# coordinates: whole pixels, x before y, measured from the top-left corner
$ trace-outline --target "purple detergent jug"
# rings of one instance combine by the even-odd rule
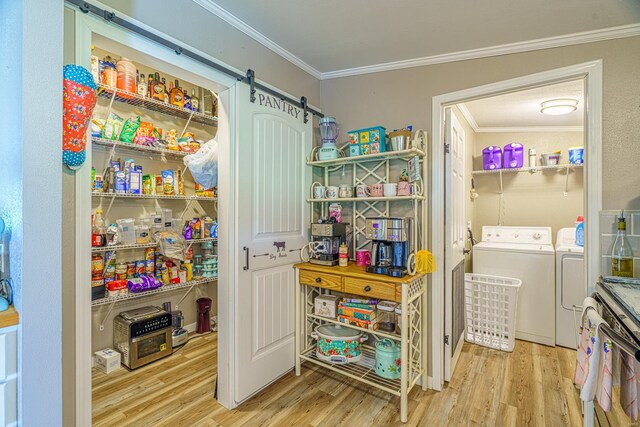
[[[502,168],[502,151],[500,147],[494,146],[490,146],[483,149],[483,168],[486,170],[493,170]]]
[[[511,143],[504,146],[504,151],[503,164],[504,168],[522,168],[524,161],[524,149],[522,144],[516,143]]]

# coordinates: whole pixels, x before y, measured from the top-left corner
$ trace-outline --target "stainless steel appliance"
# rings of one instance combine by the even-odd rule
[[[314,223],[311,225],[312,245],[309,262],[313,264],[325,265],[330,266],[334,266],[339,264],[339,248],[342,243],[346,243],[347,227],[347,223],[330,223],[320,224]]]
[[[183,328],[184,317],[181,311],[173,311],[172,314],[173,321],[172,340],[172,347],[175,348],[183,345],[187,343],[189,338],[187,330]]]
[[[410,218],[401,217],[395,218],[366,218],[366,238],[372,240],[371,255],[371,265],[365,269],[371,273],[388,275],[395,277],[403,277],[407,271],[409,254],[414,250],[410,239],[412,222]]]
[[[123,312],[114,318],[114,348],[122,353],[122,363],[130,369],[135,369],[172,354],[172,315],[158,307],[152,306],[147,306]]]

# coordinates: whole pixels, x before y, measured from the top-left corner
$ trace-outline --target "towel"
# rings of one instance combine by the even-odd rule
[[[590,297],[586,297],[583,303],[580,326],[580,339],[577,352],[577,362],[575,378],[575,384],[582,388],[589,374],[589,360],[591,356],[591,340],[592,336],[590,326],[591,326],[586,316],[587,311],[592,309],[597,311],[597,301]]]
[[[602,318],[593,307],[586,307],[587,302],[585,299],[586,325],[586,343],[582,342],[585,336],[584,325],[581,335],[581,345],[578,351],[578,366],[576,372],[576,384],[583,386],[580,395],[581,400],[588,402],[593,400],[595,396],[597,387],[598,379],[600,355],[602,351],[599,329],[599,325],[605,321]],[[583,352],[584,360],[580,360]]]
[[[634,357],[623,351],[621,351],[620,376],[620,398],[621,404],[625,412],[630,418],[632,422],[636,422],[638,418],[638,412],[637,391],[638,387],[635,369],[636,362]]]
[[[600,384],[598,388],[598,392],[597,399],[599,404],[604,411],[607,412],[611,410],[612,396],[613,376],[612,355],[613,345],[611,341],[608,337],[604,336],[602,348],[602,368],[600,378]]]

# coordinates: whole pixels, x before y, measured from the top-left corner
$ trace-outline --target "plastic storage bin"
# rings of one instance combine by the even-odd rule
[[[494,146],[490,146],[483,149],[483,168],[486,170],[493,170],[502,168],[502,151],[500,147]]]
[[[520,279],[472,273],[466,273],[465,278],[465,340],[472,343],[487,347],[509,352],[513,351],[515,343],[516,316],[518,291],[522,283]]]
[[[511,143],[504,146],[503,155],[503,168],[519,168],[523,167],[524,159],[524,149],[522,144],[516,143]]]

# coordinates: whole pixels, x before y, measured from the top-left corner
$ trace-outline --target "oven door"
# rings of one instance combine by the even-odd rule
[[[142,366],[172,354],[171,327],[132,339],[130,349],[131,347],[131,369],[135,369]]]

